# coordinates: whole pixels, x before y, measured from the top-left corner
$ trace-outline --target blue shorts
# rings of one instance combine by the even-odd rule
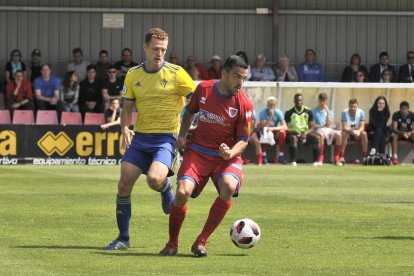
[[[174,175],[173,166],[174,168],[176,155],[175,152],[175,139],[169,134],[151,134],[135,133],[131,144],[125,152],[122,158],[122,161],[126,161],[140,168],[143,173],[146,175],[153,161],[158,161],[166,165],[169,169],[168,176]]]

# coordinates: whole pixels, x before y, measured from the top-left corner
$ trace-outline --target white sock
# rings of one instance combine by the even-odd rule
[[[398,159],[398,155],[397,154],[393,154],[393,158],[396,159]]]
[[[376,153],[376,149],[374,148],[372,148],[370,152],[370,155],[375,155]]]

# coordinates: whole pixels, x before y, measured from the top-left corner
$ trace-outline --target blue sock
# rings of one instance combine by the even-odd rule
[[[167,177],[166,180],[167,180],[165,185],[158,191],[161,193],[163,193],[171,188],[172,186],[170,179]]]
[[[125,240],[129,240],[129,223],[131,216],[131,200],[130,196],[123,197],[118,195],[117,194],[116,207],[116,215],[118,228],[120,232],[120,237]]]

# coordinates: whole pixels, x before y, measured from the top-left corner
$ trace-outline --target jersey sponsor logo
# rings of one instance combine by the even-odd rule
[[[231,124],[225,123],[225,118],[218,115],[214,114],[202,109],[199,110],[199,115],[198,120],[206,123],[210,123],[217,124],[223,126],[228,126]]]
[[[39,147],[46,155],[50,156],[55,152],[61,156],[63,156],[72,148],[74,144],[73,142],[66,133],[62,132],[60,132],[56,135],[50,131],[47,132],[47,133],[40,138],[37,144]]]
[[[242,165],[234,163],[232,163],[231,166],[237,169],[242,170]]]
[[[228,112],[229,116],[233,118],[234,117],[238,114],[238,109],[230,107],[229,108]]]
[[[201,96],[200,103],[205,104],[206,102],[206,98],[203,96],[202,98]]]
[[[164,88],[165,88],[168,82],[167,80],[163,79],[161,82],[161,84],[163,87]]]
[[[122,90],[122,94],[125,95],[127,93],[127,89],[125,85],[124,85]]]
[[[135,87],[141,87],[142,86],[140,82],[138,81],[135,85]]]

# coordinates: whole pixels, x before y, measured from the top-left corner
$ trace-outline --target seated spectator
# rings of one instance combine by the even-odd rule
[[[195,56],[192,55],[187,58],[187,64],[185,68],[185,69],[194,81],[195,80],[208,80],[209,78],[209,74],[207,69],[203,64],[197,63],[197,60]]]
[[[355,72],[353,82],[357,82],[361,83],[368,82],[368,80],[367,73],[363,70],[357,70],[359,71]]]
[[[342,75],[341,82],[355,82],[356,78],[357,78],[356,74],[359,72],[363,72],[366,77],[368,74],[367,68],[365,66],[361,65],[361,59],[360,54],[356,53],[351,56],[351,57],[350,65],[344,68]]]
[[[60,90],[60,81],[58,77],[51,75],[51,68],[49,64],[43,64],[41,67],[41,76],[35,79],[34,85],[35,93],[37,108],[39,110],[56,110],[59,116],[64,109],[62,104],[59,100]]]
[[[251,79],[251,69],[250,65],[248,61],[247,54],[243,51],[239,51],[235,54],[243,58],[245,62],[248,66],[248,74],[246,80],[246,81]]]
[[[211,65],[212,65],[208,70],[209,75],[209,79],[220,79],[221,77],[222,65],[221,61],[221,57],[217,55],[214,55],[211,59]]]
[[[316,52],[312,49],[307,49],[305,53],[305,57],[306,61],[299,66],[297,72],[299,81],[304,82],[325,82],[326,80],[324,71],[322,65],[316,61]]]
[[[256,163],[257,161],[257,165],[261,166],[263,163],[262,150],[259,138],[257,134],[256,122],[257,122],[257,115],[255,111],[253,109],[252,121],[251,125],[252,127],[252,131],[249,140],[249,144],[252,144],[255,149],[255,155],[257,158]],[[250,162],[251,161],[247,158],[244,158],[243,161],[244,164],[246,164]],[[258,128],[259,126],[259,125],[257,126]]]
[[[24,79],[24,74],[21,70],[17,70],[15,74],[14,80],[9,81],[6,86],[6,98],[8,103],[8,107],[12,112],[17,109],[20,110],[34,110],[33,99],[32,85],[29,81]]]
[[[133,61],[132,56],[132,52],[130,48],[124,48],[122,51],[122,59],[119,61],[115,63],[115,67],[118,72],[118,77],[121,77],[122,81],[124,80],[127,73],[129,69],[133,67],[139,65]]]
[[[294,107],[290,109],[285,112],[285,119],[288,127],[287,132],[287,141],[289,145],[289,150],[292,161],[292,166],[297,166],[296,162],[298,147],[300,144],[305,145],[311,145],[313,154],[313,165],[316,166],[318,165],[318,160],[320,153],[319,139],[318,135],[314,131],[314,123],[313,114],[311,110],[307,107],[303,105],[303,98],[302,94],[298,93],[294,95]]]
[[[334,129],[335,127],[334,115],[333,111],[329,109],[328,104],[328,98],[326,93],[323,92],[318,95],[318,106],[312,110],[313,115],[315,123],[315,131],[319,138],[320,148],[320,153],[318,161],[318,165],[322,165],[324,161],[324,151],[325,141],[326,139],[327,145],[331,145],[334,141],[335,144],[334,163],[336,165],[343,165],[340,161],[341,149],[342,140],[341,142],[341,132]]]
[[[97,76],[97,77],[100,81],[104,81],[107,77],[107,71],[109,67],[111,65],[108,60],[109,60],[109,55],[107,50],[101,50],[99,53],[99,60],[95,65]]]
[[[173,64],[180,65],[181,67],[181,64],[180,64],[178,56],[176,52],[171,52],[169,58],[169,62]]]
[[[21,61],[22,56],[20,50],[18,49],[14,49],[10,54],[10,58],[9,62],[6,63],[5,72],[5,81],[8,82],[11,80],[14,80],[15,74],[18,70],[23,72],[24,78],[25,80],[27,77],[26,66],[24,62]]]
[[[393,152],[392,160],[394,165],[398,165],[398,157],[397,153],[398,149],[398,141],[409,141],[412,145],[412,149],[414,149],[414,113],[410,111],[409,107],[409,103],[405,101],[400,103],[400,110],[394,113],[392,117],[392,130],[393,132],[391,136],[392,144],[392,154]]]
[[[297,73],[294,67],[289,65],[289,61],[290,61],[289,57],[285,54],[279,58],[279,64],[276,69],[276,80],[280,82],[285,81],[292,81],[290,82],[298,81],[298,78]]]
[[[276,108],[277,102],[277,98],[273,96],[267,97],[267,107],[260,111],[259,116],[259,124],[255,131],[259,141],[264,131],[272,132],[275,142],[277,142],[279,148],[279,152],[278,161],[283,164],[288,163],[284,155],[285,150],[287,125],[283,114],[280,110]],[[259,152],[256,154],[258,166],[264,163],[268,163],[268,160],[266,150],[268,144],[262,143]]]
[[[120,125],[120,115],[122,111],[122,109],[120,107],[120,103],[119,99],[115,98],[111,100],[109,108],[105,110],[105,117],[106,123],[101,125],[101,129],[105,129],[111,126],[116,125]]]
[[[386,98],[383,96],[378,96],[375,101],[369,112],[369,116],[368,137],[372,142],[372,146],[370,151],[370,155],[374,155],[378,153],[385,154],[385,145],[387,141],[388,136],[390,133],[390,129],[387,124],[389,119],[390,115],[389,107]]]
[[[79,81],[83,81],[86,77],[87,67],[90,63],[88,61],[84,61],[83,58],[83,52],[81,48],[75,48],[72,50],[73,58],[73,62],[69,63],[67,67],[67,71],[75,71],[78,77]]]
[[[102,88],[102,97],[104,102],[104,106],[105,110],[109,108],[110,104],[110,101],[115,98],[121,100],[121,94],[123,87],[123,83],[122,79],[117,77],[117,71],[115,66],[110,66],[108,69],[107,73],[108,77],[103,83]]]
[[[365,114],[363,110],[358,107],[358,103],[357,99],[353,98],[349,100],[348,108],[343,110],[341,114],[342,132],[342,139],[341,162],[345,164],[345,152],[348,141],[349,140],[361,141],[362,151],[362,159],[364,163],[367,156],[368,142],[367,132],[365,130]]]
[[[378,63],[374,65],[370,68],[369,77],[369,81],[372,82],[382,82],[381,73],[386,69],[390,70],[391,71],[393,76],[395,77],[396,76],[396,72],[394,66],[390,65],[389,62],[389,57],[388,52],[382,51],[379,55],[379,63]],[[394,80],[395,79],[390,80],[393,82]]]
[[[77,73],[74,71],[68,71],[65,75],[64,79],[61,86],[61,90],[60,99],[66,112],[79,112],[78,102],[79,92],[79,86]]]
[[[400,67],[399,74],[399,81],[403,83],[412,83],[414,80],[414,51],[409,51],[407,54],[407,64],[405,64]]]
[[[93,65],[89,65],[87,68],[87,77],[84,81],[80,82],[79,99],[79,108],[83,116],[86,112],[99,113],[103,112],[102,88],[102,84],[97,78],[96,67]]]
[[[31,54],[31,59],[30,64],[31,62],[30,73],[30,79],[31,83],[34,83],[34,81],[37,77],[41,76],[41,53],[39,49],[34,49]]]
[[[393,78],[392,70],[391,72],[389,69],[386,69],[382,71],[381,76],[381,82],[384,83],[390,83]]]
[[[252,68],[251,75],[252,73],[251,81],[274,81],[276,77],[273,71],[270,67],[266,66],[265,65],[266,59],[264,55],[259,53],[256,59],[256,66]]]

